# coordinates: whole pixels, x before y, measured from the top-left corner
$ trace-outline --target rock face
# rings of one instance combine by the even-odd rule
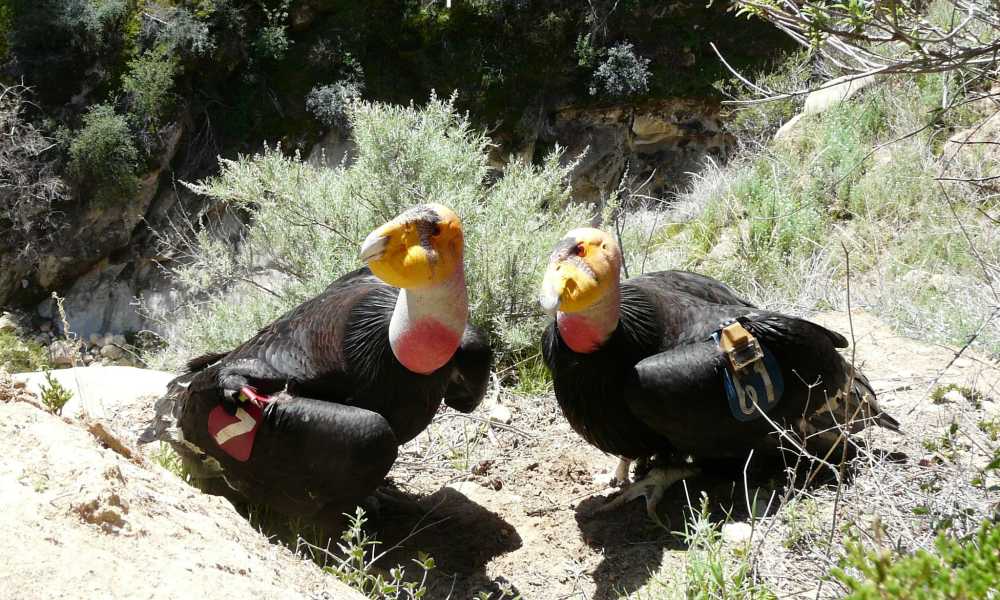
[[[155,168],[140,178],[139,186],[134,196],[114,206],[105,206],[93,201],[81,204],[73,214],[67,215],[66,221],[70,226],[62,243],[44,254],[33,271],[23,273],[28,287],[55,289],[70,282],[113,253],[127,247],[157,195],[161,176],[168,168],[176,152],[184,129],[177,124],[163,131],[164,149]],[[14,290],[0,289],[0,299],[6,300]]]
[[[44,412],[28,402],[12,399],[10,380],[0,383],[0,457],[0,527],[6,534],[0,538],[0,586],[4,597],[17,598],[331,598],[357,599],[363,597],[281,547],[270,543],[221,498],[205,495],[141,456],[99,424],[84,427]]]
[[[706,159],[725,160],[735,139],[724,131],[716,102],[676,98],[656,101],[636,106],[589,107],[568,107],[557,110],[538,136],[538,140],[546,144],[557,144],[566,148],[565,161],[572,161],[585,152],[572,175],[573,199],[585,202],[600,202],[617,189],[624,176],[627,187],[646,195],[659,197],[683,187],[689,179],[687,173],[697,171]],[[638,189],[648,179],[648,186]]]

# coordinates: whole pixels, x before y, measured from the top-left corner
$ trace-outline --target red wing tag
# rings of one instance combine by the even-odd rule
[[[257,431],[262,420],[262,409],[248,402],[237,407],[235,415],[231,415],[220,405],[211,411],[208,418],[208,432],[216,442],[225,452],[238,461],[244,462],[249,459]]]

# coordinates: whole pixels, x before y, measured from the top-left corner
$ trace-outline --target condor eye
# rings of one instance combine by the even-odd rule
[[[576,246],[575,250],[575,254],[582,257],[586,256],[586,250],[585,245],[581,243]]]
[[[440,234],[441,230],[440,225],[436,222],[433,227],[432,234],[434,236],[436,236]]]

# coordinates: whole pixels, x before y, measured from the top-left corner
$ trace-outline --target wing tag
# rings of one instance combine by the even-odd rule
[[[758,357],[742,364],[741,368],[737,370],[732,360],[728,361],[723,373],[723,384],[732,414],[738,421],[749,421],[761,418],[762,412],[767,412],[780,402],[783,392],[783,379],[778,362],[770,351],[750,336]],[[721,335],[721,330],[712,336],[715,341],[720,344],[720,349],[725,351],[727,345]]]
[[[261,408],[251,403],[246,403],[237,407],[235,414],[230,414],[220,405],[215,407],[210,413],[208,419],[208,432],[222,450],[238,461],[243,462],[247,461],[251,454],[255,437],[261,423],[263,412]]]

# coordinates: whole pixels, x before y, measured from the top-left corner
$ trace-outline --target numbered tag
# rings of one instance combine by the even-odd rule
[[[771,352],[762,345],[763,357],[738,372],[734,372],[728,364],[723,372],[723,384],[732,414],[739,421],[749,421],[761,418],[761,411],[767,412],[779,402],[783,393],[783,379],[779,365]],[[718,333],[712,336],[718,341]]]
[[[231,415],[221,406],[215,407],[210,413],[208,419],[208,431],[220,448],[236,460],[242,462],[247,461],[251,454],[255,437],[262,418],[262,409],[251,403],[245,403],[237,407],[235,414]]]

